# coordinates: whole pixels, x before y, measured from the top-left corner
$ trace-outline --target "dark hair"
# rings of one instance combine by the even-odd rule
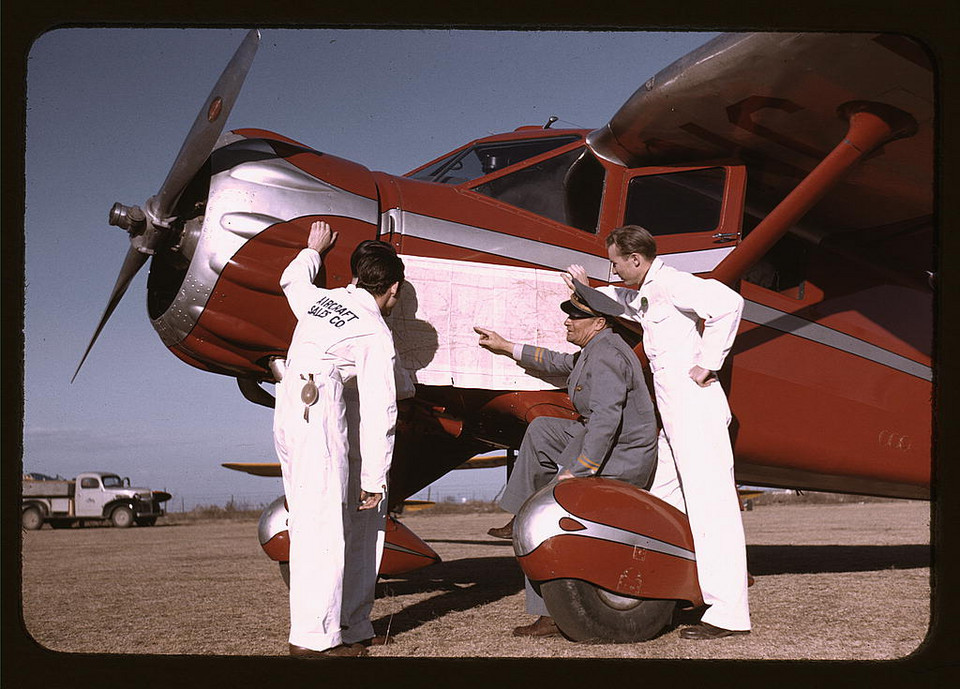
[[[350,264],[353,277],[357,278],[357,286],[366,290],[374,296],[385,294],[392,284],[402,282],[404,278],[404,265],[394,249],[390,244],[377,240],[365,240],[359,244],[351,255]]]
[[[615,229],[606,237],[606,246],[616,245],[618,252],[625,257],[636,252],[651,262],[657,255],[657,247],[655,238],[643,227],[636,225],[627,225]]]

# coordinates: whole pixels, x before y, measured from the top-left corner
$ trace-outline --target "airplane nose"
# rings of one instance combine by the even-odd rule
[[[356,244],[379,235],[379,197],[372,173],[361,165],[317,151],[264,130],[240,130],[223,136],[220,145],[213,153],[203,183],[191,186],[197,192],[197,214],[183,230],[181,243],[155,256],[148,283],[148,311],[162,342],[183,358],[200,363],[205,368],[230,375],[268,375],[267,360],[284,354],[295,324],[279,285],[281,272],[306,244],[312,222],[325,219],[339,235],[336,244],[325,255],[316,284],[327,287],[345,286],[351,279],[349,257]]]

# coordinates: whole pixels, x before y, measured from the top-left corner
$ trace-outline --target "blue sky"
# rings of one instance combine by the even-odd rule
[[[242,30],[188,29],[71,29],[45,33],[32,45],[27,66],[25,393],[23,460],[24,470],[69,476],[85,470],[108,470],[130,476],[135,484],[170,490],[188,508],[195,502],[224,504],[228,498],[264,502],[283,491],[278,480],[238,475],[219,466],[224,461],[273,461],[270,410],[246,402],[232,379],[192,369],[165,350],[146,315],[146,267],[132,283],[73,384],[69,381],[106,303],[128,246],[126,233],[106,223],[113,202],[139,206],[158,189],[202,103],[244,35]],[[286,30],[263,30],[260,49],[226,128],[265,128],[374,169],[399,175],[472,139],[559,117],[558,126],[600,127],[648,77],[716,35],[711,33],[511,32],[423,30]],[[502,470],[452,473],[439,487],[489,485],[491,498],[504,477]]]

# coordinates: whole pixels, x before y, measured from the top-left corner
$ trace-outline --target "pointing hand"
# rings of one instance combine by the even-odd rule
[[[494,331],[475,326],[474,331],[480,335],[478,345],[495,353],[508,354],[512,354],[513,348],[513,343],[508,341]]]

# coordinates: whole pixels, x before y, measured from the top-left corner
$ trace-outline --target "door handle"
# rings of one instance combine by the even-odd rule
[[[719,243],[733,241],[739,237],[739,233],[717,233],[711,236],[716,242],[714,243]]]

